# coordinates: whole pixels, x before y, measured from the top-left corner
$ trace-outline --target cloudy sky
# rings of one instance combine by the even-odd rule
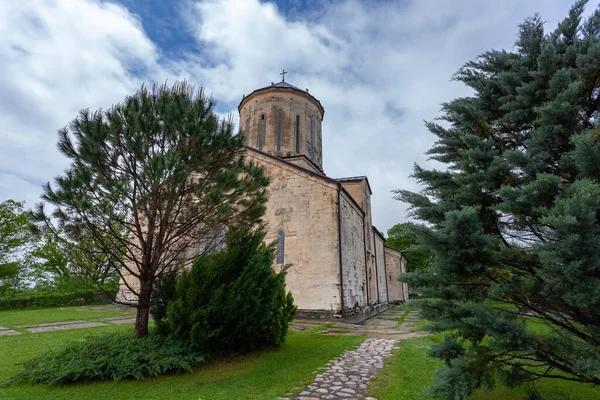
[[[0,201],[10,198],[24,200],[30,208],[39,200],[42,183],[50,180],[67,166],[65,158],[56,151],[57,130],[73,119],[79,109],[109,107],[146,83],[186,79],[194,85],[202,85],[215,97],[219,114],[233,113],[237,124],[237,106],[242,95],[279,80],[283,67],[289,72],[285,79],[295,86],[306,88],[321,101],[326,111],[323,124],[324,170],[331,177],[368,175],[373,191],[374,224],[382,231],[406,219],[406,205],[392,199],[391,190],[398,188],[419,189],[409,176],[414,163],[428,164],[423,154],[434,141],[422,124],[438,115],[440,103],[470,93],[460,84],[449,79],[463,63],[492,48],[512,49],[517,27],[524,18],[538,12],[546,20],[548,29],[554,29],[571,4],[570,0],[438,0],[356,1],[296,0],[283,1],[234,0],[176,1],[150,0],[0,0]],[[588,6],[588,13],[599,4],[594,0]]]

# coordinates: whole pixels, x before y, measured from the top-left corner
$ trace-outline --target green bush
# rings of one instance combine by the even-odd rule
[[[78,289],[80,290],[62,291],[48,291],[30,292],[16,293],[12,295],[0,297],[0,310],[14,309],[19,308],[34,308],[53,307],[79,305],[85,304],[104,303],[110,301],[105,293],[96,289]]]
[[[151,335],[141,339],[136,339],[125,333],[117,334],[112,333],[103,335],[88,337],[80,341],[70,343],[62,349],[47,351],[35,358],[26,361],[22,372],[16,376],[15,381],[58,386],[72,383],[105,380],[142,379],[146,377],[162,375],[166,373],[188,371],[203,362],[203,357],[189,348],[176,341],[157,335]]]
[[[273,271],[274,245],[266,246],[264,242],[265,232],[261,229],[231,232],[227,235],[225,251],[215,254],[204,254],[196,259],[191,269],[182,273],[178,278],[174,296],[168,306],[167,318],[164,322],[171,334],[198,349],[207,352],[220,352],[247,351],[265,347],[277,347],[283,343],[295,310],[291,293],[286,294],[285,287],[286,266],[279,274]]]
[[[162,275],[155,281],[150,305],[150,313],[156,324],[157,331],[162,334],[168,331],[168,327],[165,326],[165,319],[166,321],[168,303],[174,296],[177,279],[177,272],[169,272]]]

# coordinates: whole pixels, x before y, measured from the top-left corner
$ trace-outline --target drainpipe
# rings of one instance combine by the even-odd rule
[[[388,304],[390,302],[389,295],[389,284],[387,272],[386,258],[385,253],[385,243],[384,245],[384,251],[383,255],[384,263],[384,279],[386,283],[386,296]]]
[[[341,225],[342,219],[341,214],[342,216],[341,197],[341,184],[338,183],[338,241],[339,263],[340,285],[340,293],[341,315],[343,319],[345,317],[344,302],[344,292],[343,277],[342,254],[342,246]]]
[[[367,298],[366,299],[366,306],[370,306],[369,301],[370,301],[369,294],[369,282],[367,258],[366,242],[367,240],[366,229],[366,225],[365,220],[366,216],[363,216],[363,230],[364,238],[363,242],[364,252],[365,270],[365,274],[366,294]]]
[[[403,299],[404,301],[408,300],[408,286],[406,283],[402,282],[401,283],[402,287]],[[405,253],[401,253],[400,269],[400,273],[403,274],[402,267],[402,260],[405,259],[406,259],[406,270],[408,273],[408,258],[403,254]]]
[[[380,304],[379,285],[378,278],[379,278],[378,274],[377,257],[377,246],[375,238],[375,236],[372,231],[373,236],[374,242],[373,240],[375,259],[375,267],[376,277],[375,275],[376,281],[377,301],[378,304]]]

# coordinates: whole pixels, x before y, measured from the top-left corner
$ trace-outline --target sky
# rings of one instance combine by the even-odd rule
[[[551,31],[568,12],[570,0],[440,0],[358,1],[296,0],[282,1],[236,0],[130,0],[110,1],[88,0],[0,0],[0,201],[12,198],[32,207],[40,201],[41,185],[68,168],[67,160],[56,148],[57,130],[73,120],[80,109],[108,108],[133,93],[143,84],[170,82],[183,79],[196,86],[201,86],[217,100],[216,111],[220,116],[232,115],[237,125],[237,106],[243,95],[280,79],[281,69],[287,70],[286,81],[300,88],[307,88],[325,107],[323,126],[323,168],[329,177],[367,175],[372,189],[373,223],[381,232],[408,218],[407,205],[392,198],[394,189],[420,190],[418,183],[409,177],[414,164],[432,166],[424,154],[434,142],[434,136],[425,129],[423,122],[439,117],[440,104],[471,93],[466,87],[450,78],[466,62],[491,49],[513,50],[518,24],[538,11]],[[586,15],[599,5],[597,0],[588,3]]]

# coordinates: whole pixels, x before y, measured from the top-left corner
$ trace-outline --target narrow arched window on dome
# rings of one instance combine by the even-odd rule
[[[259,142],[259,150],[261,150],[262,152],[264,136],[265,124],[265,116],[263,115],[261,115],[260,123]]]
[[[300,151],[300,116],[296,114],[295,136],[295,143],[296,153],[299,153]]]
[[[285,234],[283,230],[278,231],[277,244],[277,250],[276,263],[279,264],[284,264],[284,246]]]
[[[282,121],[282,113],[280,110],[278,113],[277,138],[277,151],[280,151],[281,149],[281,141]]]
[[[310,122],[310,153],[309,153],[312,159],[314,152],[314,133],[313,124],[313,120],[311,117]]]
[[[248,119],[246,120],[245,129],[245,145],[247,146],[249,142],[249,128],[250,120]]]

